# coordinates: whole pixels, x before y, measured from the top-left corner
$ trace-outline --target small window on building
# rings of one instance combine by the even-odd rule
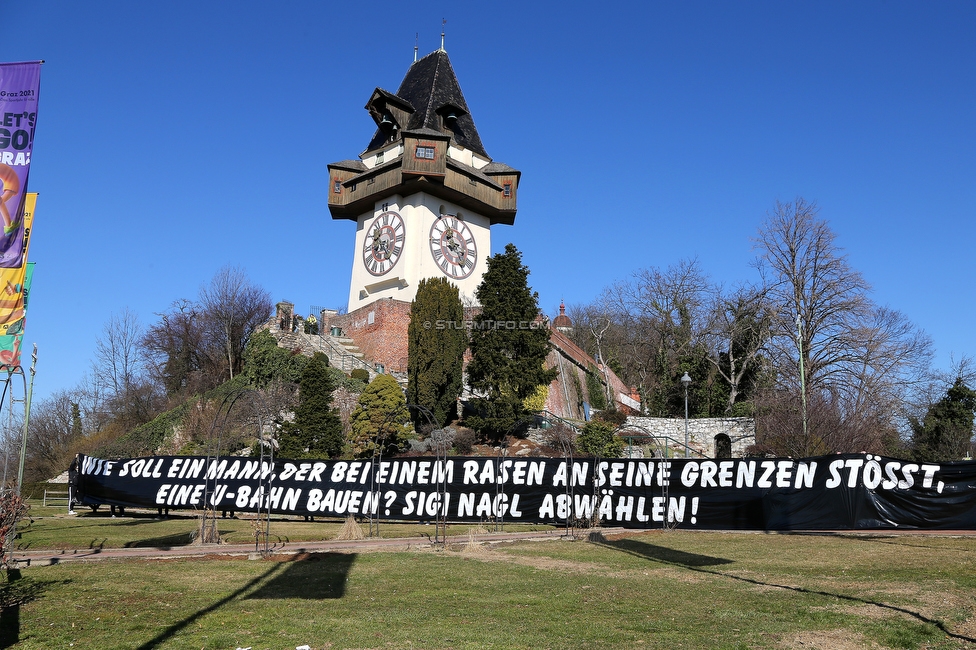
[[[503,188],[503,197],[508,198],[512,196],[512,183],[504,183]]]
[[[334,180],[334,187],[333,192],[337,194],[341,193],[341,182],[339,179],[335,179],[337,180]]]
[[[418,145],[416,148],[416,158],[421,159],[433,160],[435,157],[435,149],[433,146],[423,145]]]
[[[379,152],[376,157],[376,165],[381,165],[384,161],[384,153],[386,152]]]

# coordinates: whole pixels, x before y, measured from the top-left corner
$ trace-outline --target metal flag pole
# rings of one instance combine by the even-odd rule
[[[20,457],[19,462],[17,488],[17,496],[21,495],[23,477],[28,435],[29,417],[34,380],[36,373],[36,364],[38,356],[36,342],[33,346],[32,359],[32,363],[30,369],[31,377],[26,394],[25,405],[25,412],[22,436]]]

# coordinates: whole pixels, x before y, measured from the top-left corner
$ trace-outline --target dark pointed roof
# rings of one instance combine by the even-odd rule
[[[405,131],[413,131],[425,129],[441,132],[441,124],[449,123],[452,137],[456,143],[486,158],[490,158],[484,148],[465,101],[459,84],[446,52],[438,50],[413,63],[407,72],[395,96],[414,109],[410,114],[408,124],[402,126]],[[377,128],[367,150],[371,150],[381,146],[387,142],[387,134]],[[449,121],[444,119],[451,112],[457,118]],[[386,91],[376,89],[387,96],[391,95]]]

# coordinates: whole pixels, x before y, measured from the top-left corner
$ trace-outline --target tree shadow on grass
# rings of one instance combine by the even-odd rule
[[[190,545],[197,537],[196,531],[192,531],[151,538],[131,541],[124,544],[122,548],[156,548],[165,550],[175,547],[180,547]]]
[[[355,554],[333,553],[307,553],[298,556],[286,563],[286,568],[262,584],[259,588],[245,597],[249,599],[269,599],[288,598],[319,599],[335,599],[344,597],[347,577],[352,565],[356,558]]]
[[[931,551],[936,550],[941,552],[958,553],[967,554],[971,552],[968,548],[956,548],[919,543],[915,538],[900,536],[880,536],[874,535],[870,536],[849,534],[838,534],[837,537],[847,540],[865,543],[894,545],[894,546],[920,548]]]
[[[629,538],[597,542],[601,545],[625,552],[629,554],[655,561],[691,568],[731,564],[734,560],[690,553],[652,544]]]
[[[20,569],[6,569],[4,582],[0,582],[0,649],[11,648],[19,642],[20,624],[20,606],[41,596],[47,587],[53,581],[41,582],[22,576]]]
[[[215,611],[239,598],[290,598],[297,597],[313,599],[340,598],[345,594],[345,585],[348,573],[356,558],[356,554],[302,554],[284,562],[276,562],[265,571],[226,596],[186,618],[172,625],[155,637],[139,646],[136,650],[150,650],[158,647],[184,629],[192,625],[208,614]]]
[[[799,593],[823,596],[858,604],[875,606],[879,608],[904,614],[926,624],[932,625],[951,638],[976,644],[976,638],[950,632],[944,621],[930,618],[916,611],[866,598],[790,585],[783,585],[742,576],[704,567],[733,563],[733,560],[698,555],[650,544],[634,539],[625,538],[617,540],[592,540],[598,545],[650,560],[698,572],[760,586],[776,588]]]

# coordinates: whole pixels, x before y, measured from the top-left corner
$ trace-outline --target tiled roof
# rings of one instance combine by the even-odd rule
[[[453,138],[456,143],[485,157],[490,158],[484,148],[463,96],[461,89],[446,52],[438,50],[414,62],[406,74],[395,96],[415,108],[415,112],[410,115],[408,124],[402,125],[404,129],[414,131],[427,128],[440,132],[441,115],[453,108],[457,118],[452,129]],[[386,140],[386,134],[378,129],[371,140],[368,151],[381,146]]]
[[[497,173],[519,173],[515,169],[504,163],[498,162],[491,162],[480,170],[486,174]]]
[[[360,160],[353,160],[348,159],[330,164],[330,167],[334,167],[351,170],[352,171],[365,171],[367,168],[365,164]]]

